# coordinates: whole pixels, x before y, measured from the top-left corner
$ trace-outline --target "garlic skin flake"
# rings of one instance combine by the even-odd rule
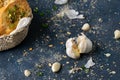
[[[75,38],[76,37],[72,38],[69,38],[66,42],[66,54],[71,58],[75,59],[79,58],[81,53],[89,53],[92,49],[92,45],[93,47],[92,41],[86,37],[83,33],[80,34],[83,34],[79,36]]]
[[[65,13],[69,19],[84,19],[85,18],[83,14],[80,14],[79,16],[79,12],[73,9],[68,9],[68,11],[67,9]]]
[[[55,2],[53,3],[61,5],[64,4],[65,4],[69,1],[67,0],[55,0]]]
[[[86,64],[85,65],[86,68],[89,68],[95,65],[95,64],[92,59],[92,57],[90,57],[90,58]]]
[[[65,6],[56,16],[61,18],[62,17],[66,16],[65,15],[70,19],[85,19],[84,15],[83,14],[79,14],[79,12],[73,9],[69,9],[69,6]]]

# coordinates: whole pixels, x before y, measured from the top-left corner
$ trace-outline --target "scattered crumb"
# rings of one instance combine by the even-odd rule
[[[54,46],[51,44],[47,46],[51,47],[50,48]]]
[[[65,43],[64,42],[60,42],[61,45]]]
[[[31,73],[29,70],[24,70],[24,75],[27,77],[29,77]]]
[[[71,35],[71,32],[67,32],[68,35]]]
[[[67,58],[67,56],[65,55],[61,56],[64,58]]]
[[[112,71],[108,74],[116,74],[116,71]]]
[[[33,49],[34,48],[29,48],[29,51],[32,51]]]
[[[35,67],[40,68],[42,68],[42,65],[40,64],[35,64]]]
[[[71,63],[67,61],[66,64],[67,64]]]
[[[50,37],[51,36],[47,36],[45,37],[49,39]]]
[[[51,67],[52,65],[53,64],[49,63],[48,66]]]
[[[102,18],[99,18],[98,20],[99,22],[103,22]]]
[[[74,67],[76,68],[72,68],[71,70],[69,70],[70,75],[72,72],[74,75],[75,71],[83,70],[81,69],[83,68],[78,67]]]
[[[112,55],[110,53],[106,53],[105,55],[106,57],[110,57]]]
[[[23,61],[23,58],[21,58],[16,61],[19,63]]]

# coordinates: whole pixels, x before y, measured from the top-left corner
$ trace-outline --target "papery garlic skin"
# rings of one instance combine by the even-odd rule
[[[66,43],[66,54],[71,58],[76,59],[80,57],[80,52],[79,51],[75,52],[74,53],[73,48],[74,50],[73,45],[75,45],[74,42],[75,38],[71,38],[67,40]]]
[[[83,35],[79,36],[78,36],[77,40],[78,44],[78,48],[80,51],[80,53],[89,53],[92,49],[93,45],[91,40],[88,38],[87,37],[87,36],[82,33],[81,34]]]
[[[85,68],[89,68],[95,65],[95,64],[92,59],[92,57],[90,57],[90,58],[85,65]]]

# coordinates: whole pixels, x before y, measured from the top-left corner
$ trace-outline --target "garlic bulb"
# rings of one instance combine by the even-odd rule
[[[66,54],[71,58],[75,59],[79,58],[81,53],[89,53],[92,49],[92,45],[93,47],[92,42],[92,41],[86,37],[82,32],[81,34],[83,35],[76,37],[78,38],[69,38],[66,42]]]

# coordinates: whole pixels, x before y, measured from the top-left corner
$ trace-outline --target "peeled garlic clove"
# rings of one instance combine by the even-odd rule
[[[87,23],[85,23],[82,27],[81,29],[84,31],[88,31],[90,29],[90,25]]]
[[[80,51],[80,53],[88,53],[92,50],[92,46],[93,46],[92,42],[88,37],[87,39],[87,35],[86,37],[82,32],[82,35],[80,36],[78,36],[77,40],[78,44],[78,48]]]
[[[114,33],[114,37],[115,39],[119,39],[120,37],[120,30],[115,30]]]
[[[58,62],[54,62],[56,63],[53,63],[52,68],[52,72],[58,72],[60,70],[61,66],[62,65]]]
[[[66,51],[67,55],[71,58],[76,59],[80,57],[80,52],[75,41],[75,38],[71,38],[67,40],[66,43]]]

